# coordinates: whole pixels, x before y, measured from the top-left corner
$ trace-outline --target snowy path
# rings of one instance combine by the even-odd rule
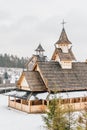
[[[9,108],[8,107],[8,98],[6,96],[2,95],[0,95],[0,130],[45,130],[43,127],[44,123],[41,116],[43,115],[40,114],[29,114],[19,111]]]

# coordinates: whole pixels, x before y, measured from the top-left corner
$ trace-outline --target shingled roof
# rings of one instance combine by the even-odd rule
[[[31,92],[32,91],[46,91],[46,88],[42,79],[39,73],[40,72],[34,71],[24,71],[23,73],[25,77],[28,84],[29,84]]]
[[[66,61],[71,60],[69,61],[76,60],[73,53],[71,49],[68,50],[68,53],[63,53],[61,49],[62,48],[56,48],[56,54],[57,52],[59,56],[61,61]]]
[[[48,89],[51,91],[60,91],[58,90],[65,91],[78,90],[82,90],[86,89],[87,91],[87,63],[83,62],[82,63],[80,62],[76,62],[72,64],[72,69],[62,69],[59,64],[58,62],[51,61],[49,62],[39,62],[38,64],[45,79],[46,78],[48,82]]]
[[[30,91],[41,91],[39,92],[48,91],[63,91],[80,90],[87,90],[87,63],[85,62],[69,62],[73,64],[72,65],[71,67],[70,65],[68,69],[68,64],[66,68],[67,69],[62,68],[59,63],[59,62],[55,60],[55,57],[59,56],[60,60],[60,62],[63,61],[65,62],[64,64],[66,64],[66,62],[64,61],[71,61],[75,60],[75,58],[71,49],[68,45],[72,43],[69,41],[66,33],[64,27],[63,28],[61,34],[58,41],[57,40],[56,44],[62,44],[64,45],[60,46],[56,47],[56,48],[51,61],[47,61],[45,56],[43,56],[43,52],[44,50],[41,45],[40,43],[38,47],[36,50],[38,53],[39,51],[39,55],[34,55],[33,58],[31,58],[27,65],[29,66],[27,68],[28,70],[24,72],[25,77],[29,85],[30,89]],[[67,49],[68,49],[67,51],[63,51],[62,46],[63,46],[64,48],[65,44],[67,44]],[[30,66],[30,71],[28,71],[29,69]]]
[[[37,61],[42,61],[40,62],[44,61],[47,61],[47,56],[44,56],[34,55],[37,59]]]
[[[67,35],[64,28],[63,28],[60,36],[59,39],[55,44],[72,44],[68,39]]]

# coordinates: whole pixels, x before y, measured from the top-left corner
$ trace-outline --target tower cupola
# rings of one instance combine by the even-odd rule
[[[36,55],[39,55],[41,58],[44,54],[44,50],[45,51],[42,47],[40,43],[39,45],[35,51],[36,51]]]
[[[67,36],[66,32],[64,28],[64,22],[65,24],[64,20],[62,24],[63,24],[63,26],[62,31],[60,35],[59,39],[55,44],[55,50],[52,57],[52,60],[58,61],[62,68],[63,69],[71,69],[72,67],[72,62],[76,60],[72,51],[71,44],[72,44],[69,40]]]
[[[70,48],[72,43],[69,41],[66,33],[64,27],[63,28],[61,34],[58,41],[55,43],[55,47],[57,48],[61,48],[63,53],[68,53],[69,48]]]

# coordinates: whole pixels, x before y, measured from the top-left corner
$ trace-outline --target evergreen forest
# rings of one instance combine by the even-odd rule
[[[25,68],[25,65],[28,60],[28,58],[21,57],[21,58],[18,57],[13,55],[9,55],[5,53],[6,54],[1,55],[3,54],[0,54],[0,67],[4,67],[17,68]]]

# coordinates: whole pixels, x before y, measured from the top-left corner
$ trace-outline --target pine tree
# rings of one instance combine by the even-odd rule
[[[73,118],[75,118],[75,114],[71,105],[68,103],[67,106],[66,115],[67,121],[66,125],[67,123],[67,130],[74,130],[76,126],[76,119]]]
[[[58,98],[55,97],[55,98],[51,100],[48,107],[48,111],[46,112],[46,116],[43,116],[43,119],[47,128],[47,130],[73,130],[75,129],[75,125],[76,121],[74,118],[74,113],[72,108],[73,107],[69,105],[71,104],[67,104],[67,109],[65,109],[63,102],[62,104],[62,99],[60,97]]]
[[[8,73],[6,71],[4,74],[4,78],[7,79],[8,79]]]
[[[78,121],[79,125],[77,127],[78,130],[87,130],[87,104],[85,104],[84,111],[81,112],[79,116]]]
[[[24,68],[25,66],[25,64],[28,60],[28,58],[22,58],[24,57],[20,58],[19,58],[16,56],[11,55],[11,56],[5,53],[4,55],[0,54],[0,67],[9,67],[20,68]]]

